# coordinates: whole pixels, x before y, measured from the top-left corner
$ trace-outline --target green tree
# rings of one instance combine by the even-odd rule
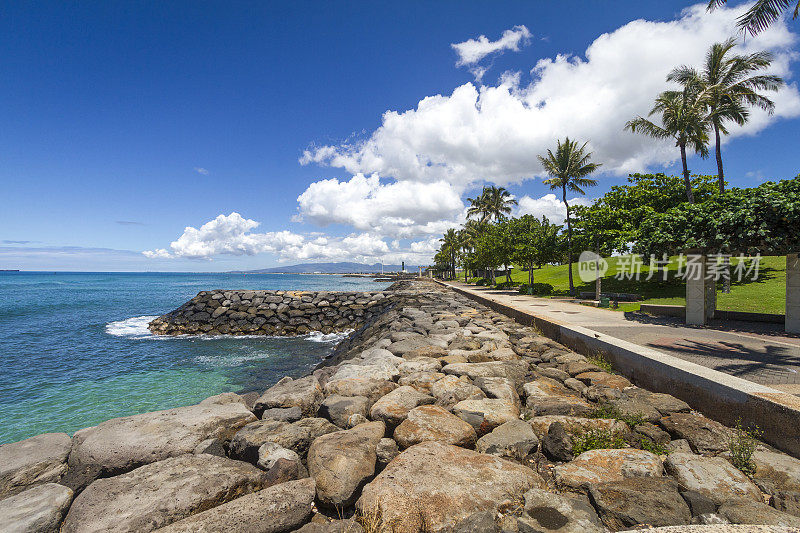
[[[690,147],[704,158],[708,155],[707,145],[708,141],[708,122],[703,111],[704,104],[698,97],[696,87],[686,87],[683,91],[665,91],[658,96],[648,116],[660,113],[662,126],[658,125],[647,119],[640,116],[628,122],[624,128],[634,133],[638,132],[657,139],[674,139],[680,151],[687,198],[690,203],[694,203],[689,171],[687,164],[686,147]]]
[[[751,75],[754,73],[768,68],[772,61],[772,55],[768,52],[760,52],[744,55],[732,55],[731,51],[736,45],[734,38],[723,42],[712,45],[707,54],[701,72],[685,65],[675,69],[668,75],[667,80],[679,82],[686,88],[696,85],[700,99],[706,106],[707,119],[714,130],[716,158],[718,170],[718,183],[720,192],[724,192],[725,186],[721,147],[721,134],[729,134],[725,123],[732,122],[742,126],[749,118],[748,106],[756,106],[767,111],[771,114],[774,110],[774,102],[757,91],[776,91],[784,84],[782,77],[771,75]]]
[[[744,15],[739,17],[737,24],[741,31],[746,31],[754,36],[768,28],[771,24],[777,20],[794,5],[792,18],[796,19],[800,13],[800,0],[757,0]],[[728,0],[710,0],[708,7],[709,11],[713,10],[726,4]]]
[[[528,286],[532,288],[534,281],[534,267],[554,260],[557,254],[558,244],[558,236],[561,226],[553,224],[544,216],[541,220],[532,215],[524,215],[518,218],[513,218],[508,221],[511,236],[512,252],[512,261],[528,270]]]
[[[585,187],[595,186],[598,182],[587,177],[593,172],[598,169],[600,165],[590,161],[592,153],[586,151],[587,142],[578,147],[578,141],[572,141],[567,137],[564,143],[558,140],[555,154],[549,149],[546,157],[537,156],[545,170],[551,177],[543,182],[553,190],[560,189],[562,193],[562,198],[566,211],[567,235],[567,260],[569,264],[569,285],[571,294],[575,295],[572,267],[572,229],[570,215],[570,207],[567,201],[567,190],[583,195]]]
[[[442,242],[441,250],[447,258],[447,262],[452,276],[451,279],[456,279],[456,269],[458,254],[460,253],[461,243],[459,236],[455,229],[450,228],[439,241]]]
[[[489,214],[489,218],[493,218],[498,223],[511,213],[513,206],[518,204],[517,200],[513,198],[511,194],[503,187],[490,186],[484,189],[486,208]]]
[[[474,198],[467,198],[470,205],[467,211],[467,219],[475,219],[482,223],[487,221],[490,215],[488,206],[487,189],[485,186],[482,193]]]

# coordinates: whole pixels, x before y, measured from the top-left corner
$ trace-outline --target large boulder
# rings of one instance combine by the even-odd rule
[[[647,451],[635,449],[597,449],[584,452],[569,463],[555,467],[554,471],[556,481],[560,486],[575,489],[583,489],[592,484],[611,482],[633,477],[658,477],[663,475],[663,466],[659,457]]]
[[[514,382],[506,378],[498,377],[489,377],[485,378],[476,378],[475,385],[479,387],[490,398],[503,399],[519,407],[521,406],[520,398],[515,386]]]
[[[602,533],[604,529],[596,513],[589,503],[577,497],[567,495],[557,494],[540,489],[532,489],[524,494],[524,513],[517,521],[523,525],[518,530],[524,532],[530,531],[541,532],[574,533]]]
[[[698,414],[688,413],[676,413],[663,417],[658,423],[675,439],[686,439],[695,453],[706,455],[715,455],[728,450],[728,445],[733,433],[730,429],[719,423]]]
[[[401,386],[384,396],[374,403],[370,411],[370,418],[373,420],[382,420],[391,428],[398,426],[407,416],[412,409],[421,405],[433,404],[435,401],[434,397],[421,393],[410,386]]]
[[[367,415],[368,410],[372,403],[368,398],[361,396],[348,396],[330,395],[321,403],[316,416],[327,419],[337,426],[343,428],[347,428],[349,418],[354,414]]]
[[[271,442],[295,452],[301,457],[305,456],[313,440],[322,435],[342,430],[325,419],[319,418],[307,418],[293,423],[289,423],[272,420],[263,420],[250,423],[235,434],[230,442],[229,453],[232,458],[241,460],[256,464],[258,460],[260,447],[266,443]]]
[[[529,423],[534,432],[539,438],[543,438],[548,432],[550,425],[555,422],[560,422],[568,434],[575,435],[591,431],[609,431],[615,433],[624,433],[628,431],[627,425],[623,422],[614,419],[588,418],[559,415],[546,415],[530,418]]]
[[[314,416],[324,397],[322,389],[318,380],[313,374],[299,379],[284,378],[261,395],[255,403],[254,411],[259,417],[265,409],[299,407],[305,416]]]
[[[448,375],[434,382],[431,388],[431,394],[435,397],[438,404],[445,406],[451,406],[461,401],[469,399],[478,399],[486,397],[485,393],[477,386],[453,375]]]
[[[591,486],[589,494],[605,525],[613,531],[617,531],[638,525],[659,526],[680,525],[689,524],[692,517],[689,507],[680,493],[677,483],[670,478],[636,477]]]
[[[68,463],[69,469],[61,483],[80,490],[95,479],[117,475],[149,463],[193,452],[200,443],[210,438],[229,440],[240,428],[258,419],[243,403],[233,402],[222,404],[203,404],[147,413],[109,420],[93,427],[83,429],[75,433]]]
[[[411,386],[425,394],[431,394],[432,388],[435,383],[445,377],[444,374],[436,372],[416,372],[402,377],[398,380],[398,384]]]
[[[468,363],[454,363],[446,365],[442,369],[442,373],[459,376],[466,376],[473,380],[482,377],[501,377],[506,378],[516,383],[522,383],[525,379],[529,365],[523,361],[492,361],[490,362]]]
[[[35,486],[15,495],[0,500],[0,530],[4,533],[55,533],[59,531],[61,522],[73,498],[73,491],[65,486],[53,483],[47,483]]]
[[[501,399],[480,399],[476,400],[465,400],[458,403],[453,407],[453,413],[472,425],[480,436],[490,432],[495,428],[505,423],[519,418],[519,410],[514,404]]]
[[[411,447],[399,455],[370,483],[365,486],[356,507],[362,515],[380,517],[385,527],[392,527],[395,533],[440,532],[476,512],[496,509],[501,503],[521,497],[529,488],[543,488],[544,482],[533,470],[512,462],[459,447],[432,441]]]
[[[382,422],[371,422],[359,425],[349,430],[329,434],[318,437],[310,446],[307,462],[309,473],[316,481],[317,500],[323,505],[330,508],[339,509],[348,507],[354,503],[363,484],[374,475],[376,464],[376,447],[384,436],[386,425]]]
[[[720,457],[704,457],[692,454],[682,453],[670,453],[667,458],[665,465],[667,472],[674,477],[686,489],[701,493],[718,504],[731,499],[744,498],[760,502],[762,498],[760,490],[748,477],[734,467],[726,460]]]
[[[315,484],[313,478],[307,478],[283,483],[246,495],[179,521],[158,530],[161,533],[281,533],[293,530],[303,525],[311,515],[315,492]]]
[[[66,433],[50,433],[38,435],[22,441],[0,445],[0,498],[20,492],[34,485],[58,481],[67,470],[66,462],[71,448],[71,439]]]
[[[325,386],[325,393],[328,395],[334,395],[350,397],[355,396],[366,397],[373,403],[396,388],[397,384],[391,381],[384,379],[374,379],[362,377],[353,377],[349,378],[338,379],[334,381],[328,381]]]
[[[603,386],[620,390],[633,386],[632,383],[621,375],[606,373],[608,372],[594,372],[586,372],[573,376],[577,379],[581,381],[588,386]]]
[[[480,452],[498,456],[519,459],[526,457],[530,453],[535,452],[538,446],[538,439],[529,424],[522,420],[517,419],[508,421],[497,427],[490,433],[483,436],[477,441],[476,450]]]
[[[753,524],[786,527],[784,528],[792,528],[787,531],[798,531],[800,528],[800,517],[795,516],[782,512],[760,502],[753,501],[748,499],[733,499],[723,504],[718,510],[718,514],[729,520],[733,524]]]
[[[757,484],[772,491],[776,490],[795,492],[800,492],[800,460],[785,454],[761,449],[757,449],[752,455],[752,460],[757,468],[753,478]]]
[[[216,506],[263,488],[266,484],[266,474],[254,466],[241,462],[205,454],[174,457],[142,466],[130,472],[110,478],[96,480],[74,499],[62,527],[62,533],[102,531],[127,532],[147,532],[165,526],[199,512]]]
[[[526,405],[533,416],[540,416],[555,415],[581,417],[589,415],[592,412],[593,408],[589,403],[579,398],[571,396],[552,396],[550,397],[528,397]]]
[[[402,449],[427,441],[435,441],[470,448],[474,446],[477,438],[476,433],[471,425],[441,407],[433,405],[424,405],[412,409],[405,420],[397,427],[394,433],[394,439]]]
[[[421,352],[427,350],[434,350],[437,348],[445,348],[447,343],[437,342],[436,340],[429,337],[425,337],[419,336],[397,341],[389,345],[386,349],[396,356],[402,357],[407,353],[413,351]]]

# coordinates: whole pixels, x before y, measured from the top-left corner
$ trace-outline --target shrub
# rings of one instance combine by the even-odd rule
[[[749,429],[742,427],[741,420],[737,420],[734,432],[729,441],[730,462],[738,469],[747,475],[751,477],[755,474],[756,466],[752,458],[753,453],[763,432],[756,426]]]
[[[618,449],[626,447],[626,442],[621,434],[608,430],[590,430],[572,437],[572,451],[575,456],[579,455],[584,452],[595,449]]]
[[[520,284],[519,292],[522,294],[546,295],[550,295],[554,292],[554,288],[551,284],[543,283],[534,283],[531,287],[526,283]],[[528,290],[532,287],[532,291]]]
[[[508,289],[513,288],[518,286],[519,284],[516,282],[511,281],[511,282],[506,281],[501,283],[496,284],[496,287],[502,289]]]
[[[595,365],[599,367],[606,372],[614,374],[616,373],[613,368],[613,366],[607,358],[601,353],[595,353],[597,354],[587,356],[586,358],[588,362]]]
[[[589,414],[587,418],[604,419],[614,419],[622,421],[632,428],[645,422],[645,418],[641,413],[629,414],[622,413],[617,408],[610,404],[605,403],[600,405]]]
[[[657,455],[665,455],[669,453],[668,449],[664,445],[657,443],[648,437],[646,436],[641,436],[639,443],[642,450],[648,451]]]

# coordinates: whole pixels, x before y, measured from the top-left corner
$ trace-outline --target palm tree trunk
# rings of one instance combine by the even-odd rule
[[[691,182],[688,169],[686,153],[685,144],[679,144],[680,148],[684,179],[688,202],[694,204],[694,197],[693,192],[691,186]]]
[[[721,144],[719,126],[716,124],[714,124],[715,135],[716,149],[716,159],[718,170],[718,181],[719,191],[721,194],[725,192],[725,187],[723,167],[721,151]]]
[[[566,184],[562,188],[562,197],[566,210],[566,217],[568,232],[567,240],[568,248],[568,262],[569,288],[571,297],[575,295],[575,291],[573,279],[572,262],[572,234],[570,214],[569,206],[566,197]]]

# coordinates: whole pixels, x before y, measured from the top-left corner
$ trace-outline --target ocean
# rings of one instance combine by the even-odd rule
[[[318,333],[300,337],[212,337],[206,336],[156,337],[147,330],[148,321],[175,308],[205,289],[276,289],[354,291],[378,291],[390,285],[366,278],[349,278],[333,275],[267,274],[0,272],[0,445],[46,432],[71,432],[116,417],[193,404],[209,396],[223,392],[263,391],[285,375],[297,377],[306,373],[332,351],[342,334],[323,335]]]

